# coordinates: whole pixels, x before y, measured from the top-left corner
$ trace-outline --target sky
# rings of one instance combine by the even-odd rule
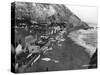
[[[98,24],[98,15],[97,11],[98,13],[98,8],[93,6],[85,6],[71,5],[66,5],[66,7],[67,7],[76,15],[82,20],[88,23],[94,24]]]

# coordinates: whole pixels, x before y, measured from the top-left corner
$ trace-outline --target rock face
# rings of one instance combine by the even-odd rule
[[[85,67],[81,65],[88,65],[90,58],[88,54],[83,50],[86,49],[74,43],[73,39],[71,39],[67,36],[72,32],[82,29],[88,30],[86,29],[91,28],[86,23],[81,20],[68,9],[65,5],[61,4],[49,4],[39,3],[21,2],[14,2],[16,3],[12,3],[12,12],[15,12],[15,16],[12,20],[13,22],[15,18],[15,26],[14,26],[16,31],[15,34],[15,42],[17,43],[16,45],[20,44],[26,48],[22,48],[24,49],[28,49],[24,51],[26,51],[29,49],[33,50],[33,48],[36,49],[37,45],[41,51],[36,55],[40,54],[40,57],[35,64],[29,67],[22,71],[20,72],[35,72],[50,71],[65,70],[82,69],[88,68],[87,66]],[[26,40],[24,39],[28,38],[26,37],[31,38],[27,40],[34,40],[32,36],[36,36],[36,40],[34,41],[35,42],[31,41],[32,44],[28,44],[29,48],[27,47],[26,46]],[[41,58],[51,58],[51,59],[59,61],[60,62],[56,63],[52,61],[48,61],[48,62],[41,60]],[[22,68],[18,67],[20,68],[18,71],[19,73]],[[24,58],[25,59],[27,56],[24,57]],[[74,40],[76,38],[75,36]],[[37,52],[36,50],[35,52]],[[50,49],[52,50],[49,50]]]
[[[54,23],[65,23],[68,29],[73,30],[72,28],[79,26],[83,26],[83,28],[88,28],[88,25],[80,20],[77,16],[72,13],[69,9],[62,4],[50,4],[36,3],[19,2],[15,2],[15,16],[16,20],[20,19],[24,19],[24,21],[26,20],[32,23],[45,23],[49,24]]]
[[[17,2],[15,3],[16,9],[15,7],[16,18],[26,18],[30,19],[39,23],[44,23],[53,22],[60,23],[68,20],[68,18],[72,13],[68,10],[70,9],[67,9],[64,5],[52,4],[48,4],[34,3],[19,2]]]

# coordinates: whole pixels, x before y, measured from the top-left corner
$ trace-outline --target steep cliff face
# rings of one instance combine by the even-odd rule
[[[29,18],[34,21],[41,23],[42,23],[46,22],[44,23],[53,22],[59,23],[63,21],[63,22],[68,20],[68,17],[72,14],[69,9],[67,9],[64,5],[60,4],[62,5],[54,4],[48,4],[34,3],[27,3],[21,2],[17,2],[15,3],[16,9],[15,7],[16,14],[16,18]]]
[[[15,14],[16,14],[15,16],[16,20],[21,19],[28,20],[32,23],[45,23],[49,24],[54,23],[65,23],[67,27],[67,28],[71,30],[71,28],[79,26],[83,26],[83,28],[86,27],[87,29],[88,25],[85,25],[87,24],[83,22],[75,15],[63,4],[51,4],[37,3],[32,3],[20,2],[16,2],[15,5]]]
[[[14,18],[11,20],[14,21],[14,20],[15,19],[16,34],[18,35],[22,34],[20,35],[24,37],[25,37],[30,34],[32,35],[37,34],[35,35],[39,35],[39,37],[43,34],[50,32],[51,32],[52,27],[55,26],[65,27],[66,28],[66,32],[69,33],[75,30],[82,29],[86,29],[90,27],[85,23],[83,22],[76,16],[66,7],[65,6],[64,4],[53,4],[39,3],[23,2],[14,2],[16,3],[12,3],[12,13],[15,13],[15,18]],[[15,7],[15,12],[14,10]],[[16,35],[15,36],[17,37]]]

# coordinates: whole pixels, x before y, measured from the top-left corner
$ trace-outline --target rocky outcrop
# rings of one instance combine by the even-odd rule
[[[27,21],[31,22],[31,24],[37,23],[47,23],[47,25],[51,24],[52,23],[65,23],[68,30],[70,30],[70,31],[76,28],[88,28],[88,25],[80,20],[77,16],[72,13],[64,4],[51,4],[37,3],[21,2],[15,2],[15,14],[16,14],[15,16],[16,20],[20,20],[19,19],[23,20],[23,19]],[[41,24],[43,25],[45,24]]]

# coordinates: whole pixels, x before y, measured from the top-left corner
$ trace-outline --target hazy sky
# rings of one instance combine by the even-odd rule
[[[65,5],[75,14],[82,20],[89,23],[98,24],[98,20],[97,7],[93,7],[92,5],[92,7],[88,6],[83,6],[69,5]]]

